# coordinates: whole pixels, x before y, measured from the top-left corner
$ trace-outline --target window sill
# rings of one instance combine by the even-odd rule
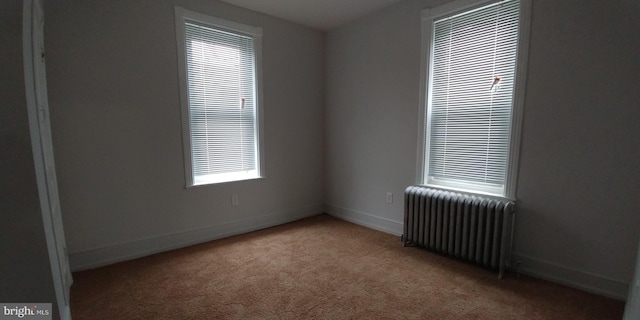
[[[263,176],[244,174],[230,174],[225,176],[207,179],[198,179],[192,184],[187,184],[186,188],[192,188],[203,187],[212,185],[229,183],[233,182],[237,182],[255,180],[265,179],[265,177]]]
[[[447,186],[438,185],[421,183],[420,185],[430,188],[439,190],[456,192],[469,195],[470,196],[479,196],[493,199],[503,201],[515,201],[515,198],[505,197],[507,196],[498,195],[486,192],[479,191],[453,187]]]

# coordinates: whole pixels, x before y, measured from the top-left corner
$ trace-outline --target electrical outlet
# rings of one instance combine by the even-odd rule
[[[239,203],[238,195],[234,194],[233,196],[232,194],[232,205],[238,205]]]
[[[386,203],[393,203],[393,193],[389,192],[387,192],[386,197]]]

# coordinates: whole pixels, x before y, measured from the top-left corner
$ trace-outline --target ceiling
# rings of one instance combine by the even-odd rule
[[[326,31],[362,17],[382,8],[403,0],[221,0],[223,1],[238,6],[284,19],[316,29]]]

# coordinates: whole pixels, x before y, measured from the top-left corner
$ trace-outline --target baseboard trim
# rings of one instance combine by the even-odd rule
[[[623,301],[627,300],[628,288],[628,283],[618,280],[612,279],[599,275],[556,264],[554,263],[530,257],[520,253],[514,253],[512,261],[515,263],[520,262],[520,266],[519,271],[524,274],[549,281],[618,300]]]
[[[625,301],[628,293],[628,284],[623,281],[612,279],[599,275],[563,266],[551,262],[545,261],[519,253],[514,253],[512,262],[521,261],[520,272],[527,275],[571,287],[588,292],[604,296],[621,301]],[[401,235],[403,231],[403,223],[380,217],[371,214],[333,205],[325,205],[325,212],[331,216],[384,232],[396,235]]]
[[[337,218],[380,231],[399,236],[403,233],[403,223],[371,214],[334,205],[315,205],[295,210],[279,212],[224,223],[219,225],[143,239],[128,242],[69,254],[70,265],[72,272],[95,268],[175,249],[284,224],[316,215],[326,213]],[[519,271],[524,274],[625,302],[628,292],[628,283],[618,280],[560,265],[515,252],[512,261],[521,263]]]
[[[325,205],[325,212],[330,215],[340,219],[344,220],[373,229],[398,236],[402,235],[404,223],[385,218],[379,217],[375,215],[342,207],[331,205]]]
[[[237,220],[203,228],[132,241],[123,243],[69,254],[70,266],[72,271],[80,271],[95,268],[175,249],[236,235],[271,227],[295,221],[323,213],[325,209],[323,205],[315,205],[288,211],[277,212],[260,216]]]

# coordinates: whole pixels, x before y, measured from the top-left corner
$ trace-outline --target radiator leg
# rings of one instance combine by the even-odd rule
[[[403,247],[415,247],[416,245],[416,244],[412,242],[407,240],[407,238],[403,235],[401,235],[400,238],[401,242]]]

